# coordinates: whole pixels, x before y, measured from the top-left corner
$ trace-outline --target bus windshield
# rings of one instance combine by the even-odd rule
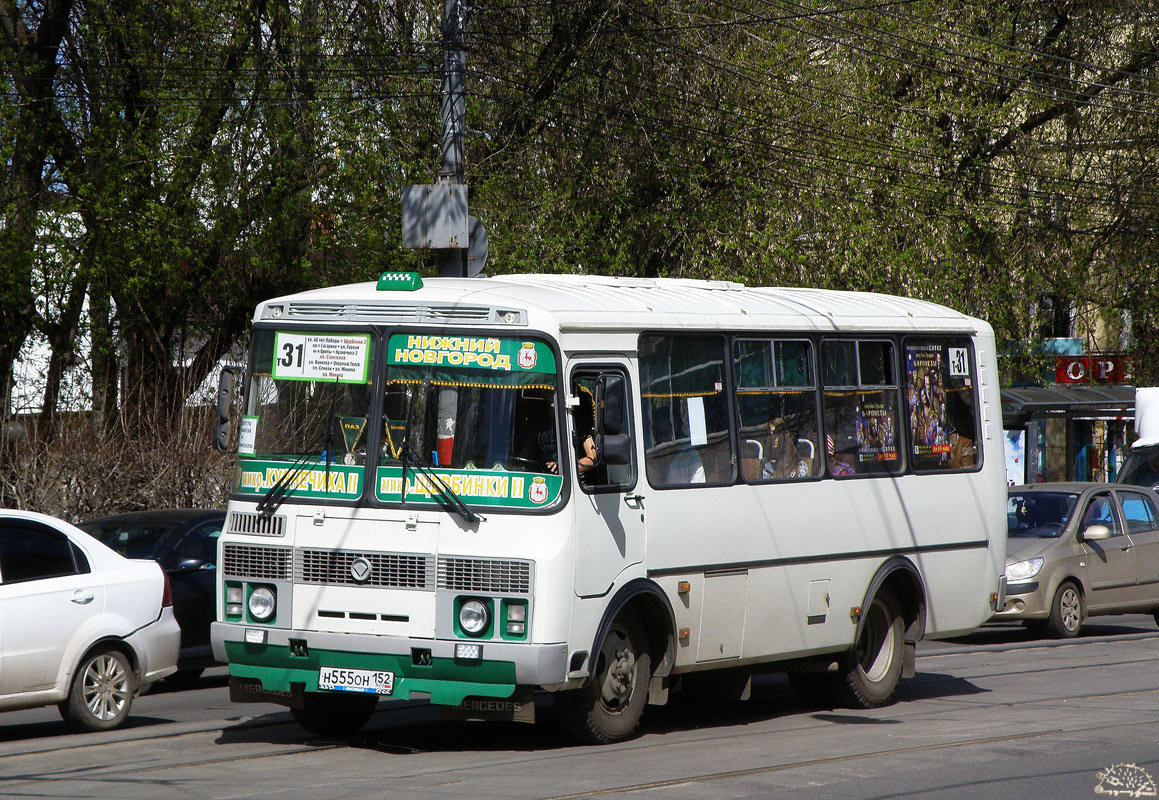
[[[247,411],[240,427],[238,493],[287,496],[335,499],[355,499],[362,495],[368,441],[367,432],[372,397],[373,336],[365,332],[310,332],[258,329],[253,332]]]
[[[383,423],[376,494],[381,502],[436,502],[439,480],[469,505],[531,507],[549,504],[560,492],[556,363],[552,349],[542,341],[459,335],[394,334],[387,343],[383,406]]]

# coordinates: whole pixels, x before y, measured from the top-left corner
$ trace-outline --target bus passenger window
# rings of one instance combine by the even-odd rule
[[[906,375],[906,393],[911,456],[915,471],[943,471],[974,468],[976,462],[976,448],[977,434],[974,389],[968,340],[917,340],[907,339],[905,343]]]
[[[821,468],[817,419],[817,403],[811,342],[804,340],[737,339],[733,348],[742,478],[747,482],[802,479],[819,475]]]
[[[725,339],[715,335],[641,335],[639,348],[645,455],[648,480],[653,486],[662,487],[731,483],[734,475],[734,457],[729,429],[729,411],[725,388]]]
[[[897,442],[898,390],[895,377],[893,343],[888,341],[857,341],[829,340],[822,343],[824,389],[823,393],[825,442],[829,475],[897,473],[903,468]]]

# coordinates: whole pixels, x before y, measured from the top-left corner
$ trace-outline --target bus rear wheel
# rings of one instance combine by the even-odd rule
[[[642,625],[635,614],[626,611],[613,622],[594,658],[594,669],[581,689],[557,694],[556,706],[560,724],[568,735],[581,742],[592,744],[605,744],[624,739],[634,732],[642,716],[651,677],[651,662]]]
[[[860,634],[854,647],[839,660],[840,684],[846,699],[852,706],[862,708],[875,708],[891,702],[903,669],[904,649],[904,623],[896,601],[891,594],[879,594],[866,610]]]
[[[321,736],[341,736],[355,733],[363,727],[374,712],[378,699],[377,695],[335,693],[331,694],[307,693],[304,698],[303,707],[290,709],[294,719],[310,733]]]

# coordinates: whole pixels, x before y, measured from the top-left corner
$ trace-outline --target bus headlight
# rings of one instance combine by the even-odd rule
[[[1012,583],[1024,581],[1034,577],[1040,572],[1044,564],[1044,557],[1036,557],[1030,559],[1012,563],[1007,565],[1005,571],[1006,578],[1008,583]]]
[[[490,623],[488,610],[485,604],[478,600],[467,600],[461,606],[459,612],[459,624],[461,629],[470,636],[481,636],[488,628]]]
[[[276,607],[276,601],[273,589],[265,586],[256,588],[251,592],[248,602],[249,611],[253,619],[262,622],[270,621],[273,617]]]

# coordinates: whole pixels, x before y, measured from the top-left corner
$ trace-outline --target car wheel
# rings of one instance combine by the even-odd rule
[[[635,614],[625,611],[612,624],[595,656],[595,668],[581,689],[556,694],[556,710],[562,729],[572,738],[588,744],[605,744],[624,739],[634,732],[642,716],[651,677],[651,660],[642,626]]]
[[[1072,638],[1077,636],[1080,632],[1084,616],[1084,604],[1082,595],[1075,583],[1069,581],[1062,584],[1057,591],[1052,602],[1050,617],[1047,623],[1047,631],[1056,638]]]
[[[840,685],[843,689],[846,699],[854,708],[875,708],[891,702],[902,672],[904,655],[904,622],[892,594],[882,593],[875,598],[866,610],[861,632],[854,647],[839,660]]]
[[[116,650],[106,649],[91,652],[80,664],[74,676],[67,700],[59,705],[63,718],[73,730],[90,731],[109,730],[120,725],[129,714],[134,691],[132,671],[126,655]]]
[[[365,725],[375,710],[378,699],[378,695],[355,693],[312,693],[305,694],[303,707],[291,709],[292,715],[297,722],[310,733],[321,736],[342,736],[355,733]]]

